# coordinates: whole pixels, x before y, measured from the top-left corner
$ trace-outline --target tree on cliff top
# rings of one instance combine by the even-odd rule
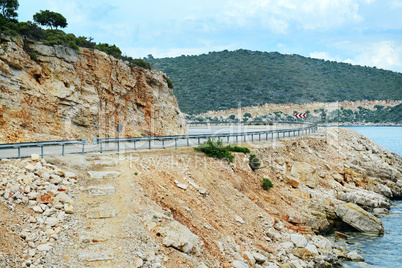
[[[18,0],[0,0],[0,16],[7,20],[14,19],[16,18],[18,14],[17,14],[16,10],[18,9],[19,5]]]
[[[46,11],[41,10],[41,11],[37,13],[33,16],[33,20],[39,24],[43,26],[46,26],[51,28],[51,29],[60,27],[63,28],[67,27],[68,23],[65,17],[59,13],[53,12],[54,11],[44,10]]]

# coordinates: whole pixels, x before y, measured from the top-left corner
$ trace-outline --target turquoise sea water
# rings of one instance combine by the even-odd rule
[[[352,250],[362,250],[359,254],[365,258],[365,263],[348,262],[344,263],[345,267],[402,267],[402,201],[397,201],[391,209],[390,216],[381,218],[386,232],[384,236],[372,236],[359,233],[349,233],[352,237],[347,241],[357,243],[352,245],[348,245],[348,248]],[[400,155],[402,155],[402,127],[349,127],[358,131],[383,147]]]

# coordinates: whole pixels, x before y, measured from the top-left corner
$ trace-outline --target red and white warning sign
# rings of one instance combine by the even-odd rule
[[[306,113],[296,113],[294,116],[297,118],[306,118]]]

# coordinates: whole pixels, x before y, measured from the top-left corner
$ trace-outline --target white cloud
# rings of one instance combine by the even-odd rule
[[[285,0],[274,1],[268,0],[255,0],[251,1],[237,0],[230,3],[224,15],[227,22],[243,27],[251,24],[256,21],[261,21],[266,22],[266,28],[276,29],[275,22],[280,21],[282,25],[286,25],[286,30],[291,23],[297,29],[315,30],[318,29],[328,29],[340,26],[346,23],[357,23],[362,21],[363,17],[359,12],[359,8],[361,4],[370,4],[374,0],[339,0],[335,1],[331,0],[297,0],[293,1]],[[278,32],[284,32],[283,30]]]
[[[355,59],[355,62],[362,65],[375,66],[380,68],[389,69],[397,69],[402,70],[402,48],[401,44],[398,44],[394,41],[382,41],[380,42],[374,43],[362,49]]]

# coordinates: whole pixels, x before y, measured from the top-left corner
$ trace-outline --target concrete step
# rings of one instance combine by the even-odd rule
[[[112,218],[116,216],[116,212],[112,210],[106,209],[101,209],[103,210],[98,210],[90,211],[87,213],[87,217],[90,219],[97,219]]]
[[[105,185],[101,186],[91,186],[87,187],[88,192],[92,195],[97,196],[102,196],[111,195],[115,193],[116,191],[114,186],[108,185]]]
[[[111,260],[114,258],[114,254],[109,252],[95,252],[97,253],[91,252],[87,252],[89,253],[83,253],[77,256],[80,261],[86,261],[90,262],[95,261],[102,261]]]
[[[90,178],[95,179],[103,179],[116,178],[120,176],[120,172],[114,171],[88,171]]]

